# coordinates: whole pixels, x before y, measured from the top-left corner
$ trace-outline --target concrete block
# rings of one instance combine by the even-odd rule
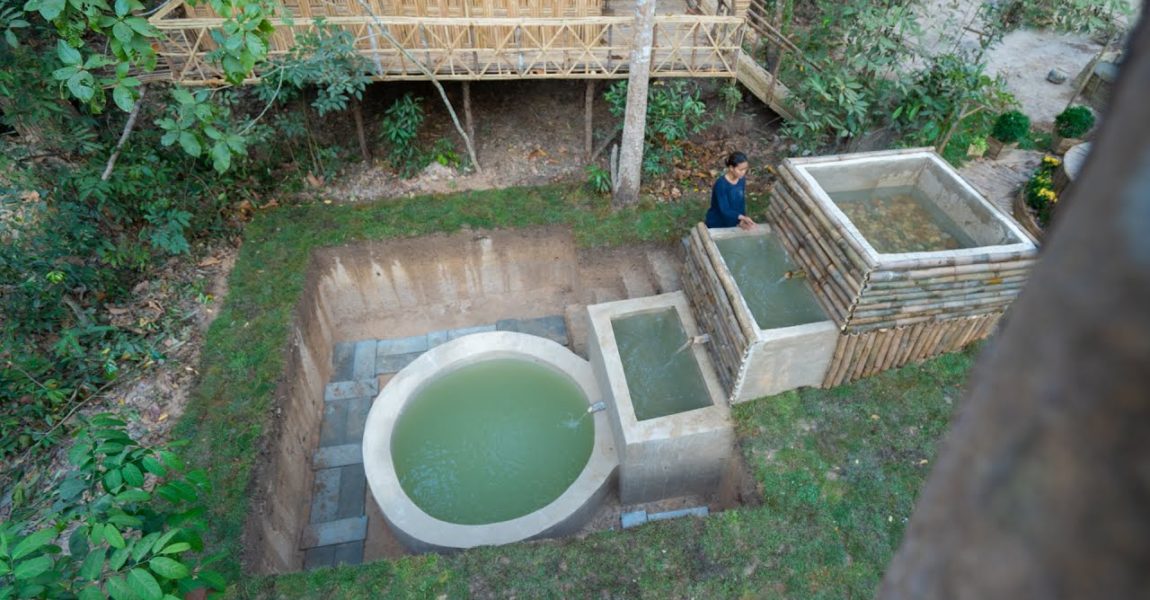
[[[341,472],[339,468],[333,469],[324,469],[316,472],[313,486],[311,510],[308,523],[321,523],[339,519],[337,515],[339,502]]]
[[[378,340],[376,348],[377,357],[381,357],[391,355],[399,355],[426,351],[428,348],[428,335],[419,335],[410,337]]]
[[[344,432],[344,439],[345,443],[359,443],[362,439],[367,416],[370,411],[374,398],[357,398],[347,401],[346,415],[346,422]]]
[[[325,567],[330,567],[334,565],[335,551],[335,546],[325,546],[308,549],[304,552],[304,570],[310,570]]]
[[[355,355],[355,344],[351,342],[341,342],[334,345],[332,351],[332,370],[331,381],[336,382],[353,380],[354,363]]]
[[[520,320],[516,319],[504,319],[496,321],[496,331],[511,331],[516,332],[520,331]]]
[[[395,373],[401,370],[421,355],[423,351],[401,354],[377,355],[376,370],[377,374],[384,374]]]
[[[492,324],[493,325],[484,325],[462,328],[448,330],[448,340],[453,340],[468,335],[479,333],[491,332],[496,330],[496,326]]]
[[[355,443],[341,445],[322,447],[317,450],[313,456],[312,468],[317,470],[328,469],[355,464],[362,464],[362,449],[360,444]]]
[[[667,293],[681,290],[682,286],[680,276],[680,266],[674,262],[667,255],[650,251],[647,255],[651,271],[655,281],[656,288],[659,293]]]
[[[303,532],[301,548],[306,549],[324,546],[364,540],[366,536],[367,524],[366,516],[356,517],[327,522],[308,525]]]
[[[363,380],[373,378],[376,374],[376,354],[378,341],[374,340],[363,340],[355,343],[354,352],[354,361],[351,380]]]
[[[362,465],[350,465],[339,468],[338,504],[336,511],[336,519],[355,517],[365,515],[365,502],[366,482],[365,473]]]
[[[362,564],[364,559],[364,550],[365,542],[360,541],[336,545],[331,547],[334,551],[333,564],[338,565],[342,564],[355,565]]]
[[[365,397],[374,397],[378,392],[378,380],[374,378],[354,381],[347,381],[332,383],[328,384],[325,389],[324,398],[325,402]]]
[[[647,273],[640,270],[627,270],[622,277],[623,286],[627,298],[641,298],[655,295],[655,289]]]
[[[569,343],[569,338],[567,328],[564,317],[559,315],[538,318],[519,321],[519,327],[518,331],[552,340],[561,345],[567,346]]]
[[[621,526],[625,529],[648,523],[648,516],[646,511],[634,511],[632,512],[626,512],[621,514]]]

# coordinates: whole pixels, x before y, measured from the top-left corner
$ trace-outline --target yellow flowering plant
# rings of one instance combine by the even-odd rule
[[[1039,225],[1045,228],[1048,224],[1059,198],[1053,187],[1053,174],[1061,163],[1058,158],[1051,156],[1045,156],[1027,184],[1025,190],[1026,203],[1034,212]]]

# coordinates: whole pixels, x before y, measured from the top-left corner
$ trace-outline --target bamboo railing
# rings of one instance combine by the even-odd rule
[[[381,17],[378,22],[435,77],[443,80],[624,78],[627,74],[634,19],[630,17],[589,16],[580,18],[422,17],[388,17]],[[661,15],[656,17],[651,72],[654,77],[734,77],[744,29],[740,18],[698,15]],[[211,85],[223,82],[220,70],[207,57],[216,47],[210,33],[224,24],[220,18],[171,18],[172,13],[153,16],[153,23],[161,32],[158,54],[168,64],[172,79],[188,85]],[[370,62],[375,80],[426,80],[422,70],[379,34],[370,16],[323,17],[327,24],[349,30],[357,48]],[[288,55],[298,34],[316,27],[317,18],[273,20],[276,29],[269,44],[269,58]],[[251,81],[260,79],[258,70]]]

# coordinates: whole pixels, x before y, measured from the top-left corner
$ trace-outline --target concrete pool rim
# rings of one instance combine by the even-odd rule
[[[478,525],[460,525],[439,520],[425,513],[401,488],[391,457],[391,435],[397,419],[407,404],[426,383],[437,377],[463,367],[488,360],[509,358],[527,361],[547,367],[567,377],[580,388],[589,406],[601,400],[601,393],[590,363],[557,343],[541,337],[515,332],[498,331],[468,335],[430,349],[394,376],[377,396],[367,417],[362,446],[366,477],[373,496],[393,532],[405,545],[414,550],[444,550],[510,543],[529,539],[574,533],[591,516],[606,493],[618,463],[611,431],[604,410],[593,414],[594,442],[587,464],[568,488],[549,504],[526,515],[502,522]]]

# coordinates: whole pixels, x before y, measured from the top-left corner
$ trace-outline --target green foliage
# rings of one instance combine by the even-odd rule
[[[1012,143],[1017,142],[1029,134],[1030,120],[1026,115],[1016,110],[1012,110],[1000,114],[995,121],[991,133],[994,138],[1004,143]]]
[[[107,413],[94,416],[80,428],[68,456],[72,468],[48,498],[26,497],[24,488],[18,485],[13,491],[13,518],[0,524],[0,598],[100,598],[153,600],[185,594],[200,587],[223,591],[225,581],[219,573],[205,569],[214,559],[201,560],[197,555],[203,552],[204,511],[200,504],[210,495],[204,472],[187,471],[182,460],[168,448],[142,446],[129,436],[125,422]],[[68,553],[56,544],[65,532]]]
[[[587,178],[587,187],[592,191],[599,194],[606,194],[610,192],[612,186],[610,172],[606,169],[594,164],[586,165],[585,171]]]
[[[1081,138],[1094,126],[1095,117],[1092,111],[1084,106],[1073,106],[1066,109],[1055,117],[1055,133],[1064,138]]]
[[[282,95],[281,100],[289,100],[307,87],[314,87],[317,93],[312,105],[321,116],[331,112],[345,110],[352,98],[359,100],[371,78],[367,76],[369,67],[366,59],[356,50],[353,36],[347,29],[329,25],[324,19],[318,19],[314,29],[298,34],[290,54],[274,62],[274,70],[263,77],[259,88],[261,97],[270,103]],[[288,94],[281,88],[288,85]]]
[[[887,125],[908,84],[909,79],[896,77],[896,72],[915,57],[910,45],[920,32],[911,2],[887,0],[881,2],[824,0],[816,0],[814,11],[817,15],[809,27],[795,36],[806,57],[803,61],[789,61],[780,78],[794,83],[792,90],[805,106],[798,116],[784,125],[783,133],[805,149],[838,148],[869,131]]]
[[[439,138],[433,145],[430,154],[430,161],[438,164],[442,166],[454,168],[459,166],[461,161],[459,156],[450,140],[446,138]]]
[[[649,84],[642,170],[645,174],[653,176],[668,172],[675,163],[683,157],[683,144],[692,135],[702,130],[709,122],[706,116],[707,107],[700,97],[700,92],[696,83],[683,80],[656,80]],[[611,115],[622,118],[626,110],[627,82],[621,81],[610,86],[605,95]]]
[[[421,160],[417,142],[418,134],[425,117],[422,105],[422,100],[409,92],[392,104],[387,110],[381,124],[381,137],[389,148],[389,160],[393,168],[406,177],[410,177],[420,170],[426,163]]]
[[[1002,2],[988,3],[990,19],[1009,29],[1024,27],[1097,34],[1108,36],[1114,35],[1118,29],[1117,17],[1129,17],[1133,15],[1133,6],[1129,0],[1007,0]]]
[[[735,113],[743,98],[742,91],[737,82],[733,80],[724,83],[720,85],[717,91],[722,111],[725,115],[731,115]]]
[[[917,73],[914,80],[907,88],[892,116],[892,120],[902,136],[901,143],[910,146],[937,145],[967,117],[983,111],[996,112],[1010,105],[1013,101],[1001,79],[993,79],[985,74],[985,63],[974,61],[971,56],[960,54],[943,54],[933,58],[925,68]]]
[[[1033,211],[1040,226],[1047,227],[1057,205],[1059,199],[1053,188],[1053,175],[1061,163],[1058,158],[1051,156],[1045,156],[1033,175],[1026,185],[1025,190],[1025,202]]]
[[[160,141],[165,147],[177,144],[187,154],[193,157],[207,157],[211,159],[213,168],[220,174],[231,167],[234,156],[246,156],[247,141],[241,132],[231,124],[231,109],[222,103],[213,102],[210,90],[200,90],[194,93],[182,87],[172,87],[172,97],[177,102],[169,107],[168,115],[156,120],[155,124],[165,132]]]

